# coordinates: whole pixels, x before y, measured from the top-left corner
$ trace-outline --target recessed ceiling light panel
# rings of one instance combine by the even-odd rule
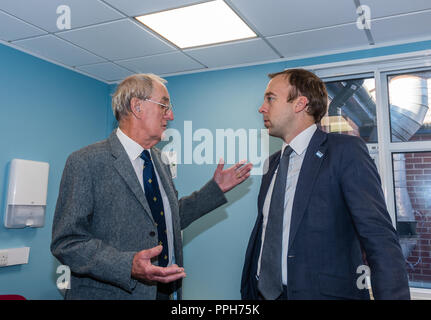
[[[136,19],[172,43],[181,48],[187,48],[231,41],[256,37],[257,36],[231,8],[223,0],[217,0],[199,4],[136,17]]]

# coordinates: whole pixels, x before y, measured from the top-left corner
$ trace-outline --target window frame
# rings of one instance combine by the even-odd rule
[[[431,152],[431,141],[418,141],[396,142],[391,142],[388,84],[388,76],[397,74],[431,70],[431,50],[423,50],[423,51],[379,57],[369,58],[312,66],[303,66],[317,75],[324,81],[339,81],[348,79],[374,76],[375,81],[376,99],[376,112],[378,140],[377,144],[366,144],[369,146],[378,145],[378,167],[387,206],[394,228],[396,228],[396,217],[394,179],[392,157],[393,153],[406,152]],[[431,299],[431,289],[410,287],[412,299]]]

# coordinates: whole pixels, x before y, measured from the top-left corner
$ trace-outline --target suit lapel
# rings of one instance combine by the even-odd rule
[[[161,181],[159,181],[162,185],[170,204],[173,209],[177,202],[176,203],[177,198],[174,190],[169,182],[171,178],[168,172],[169,168],[167,164],[163,161],[167,161],[158,149],[152,147],[151,152],[152,158]]]
[[[263,219],[263,207],[267,193],[276,169],[277,169],[279,163],[281,151],[278,151],[267,159],[263,169],[269,168],[262,178],[260,189],[258,197],[258,213],[256,222],[251,234],[246,254],[243,273],[242,284],[242,289],[251,278],[252,280],[250,284],[253,288],[249,288],[249,293],[245,295],[252,294],[257,300],[257,288],[255,288],[255,276],[257,271],[257,267],[261,246],[262,227]]]
[[[261,186],[258,198],[258,207],[259,213],[262,213],[264,202],[275,171],[277,169],[280,159],[281,151],[279,151],[274,154],[268,159],[268,171],[262,178]]]
[[[300,223],[309,202],[309,199],[321,165],[326,156],[326,145],[323,145],[327,138],[327,134],[319,129],[317,129],[312,138],[306,152],[299,175],[293,203],[289,237],[289,248],[290,248],[296,235]]]
[[[169,173],[170,168],[167,164],[169,160],[156,148],[152,148],[151,151],[152,159],[160,179],[159,184],[162,185],[168,199],[171,211],[171,218],[174,237],[174,244],[175,256],[177,264],[182,264],[182,256],[181,249],[182,245],[181,228],[180,218],[178,213],[179,211],[178,200],[173,184],[169,183],[172,179]]]
[[[154,223],[150,208],[147,201],[143,190],[140,184],[133,167],[127,154],[117,136],[115,130],[111,134],[108,140],[111,146],[112,155],[114,156],[114,167],[122,177],[128,186],[142,205],[144,208],[146,213],[153,223]]]

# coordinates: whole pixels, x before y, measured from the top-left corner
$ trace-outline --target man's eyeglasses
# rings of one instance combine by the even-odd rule
[[[145,98],[142,100],[152,102],[158,105],[162,108],[162,109],[165,116],[169,111],[173,110],[173,106],[170,102],[169,105],[160,103],[161,102],[157,102],[148,98]]]

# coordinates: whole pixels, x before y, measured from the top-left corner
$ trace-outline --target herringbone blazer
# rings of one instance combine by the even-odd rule
[[[155,284],[145,283],[132,278],[131,274],[133,257],[139,251],[158,246],[157,230],[146,197],[127,154],[114,130],[108,139],[86,147],[71,154],[67,159],[62,178],[53,223],[51,250],[53,254],[61,263],[70,267],[72,273],[70,289],[66,291],[65,299],[155,299],[157,288]],[[224,194],[212,179],[203,187],[189,196],[178,200],[178,193],[174,185],[169,167],[162,160],[160,151],[156,148],[151,148],[152,158],[171,207],[175,258],[177,265],[183,266],[181,231],[195,220],[226,202]],[[176,281],[176,285],[181,299],[181,281]]]

